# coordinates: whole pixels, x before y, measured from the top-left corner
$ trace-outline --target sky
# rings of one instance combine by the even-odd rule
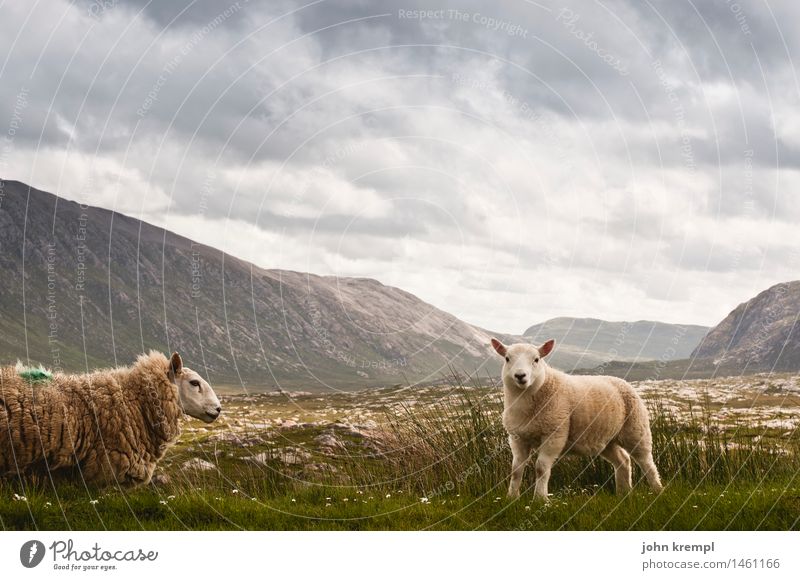
[[[3,3],[0,36],[0,176],[146,220],[265,267],[373,278],[403,289],[467,321],[498,332],[516,333],[555,315],[715,325],[739,303],[776,283],[797,278],[800,270],[800,84],[795,63],[800,60],[800,6],[792,1],[684,0],[448,2],[353,0],[245,1],[47,0]]]

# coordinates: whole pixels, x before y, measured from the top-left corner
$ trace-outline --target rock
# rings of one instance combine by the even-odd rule
[[[254,445],[263,444],[264,440],[260,437],[256,436],[250,437],[245,437],[238,433],[227,431],[229,432],[220,433],[209,437],[209,441],[227,443],[239,447],[250,447]]]
[[[283,454],[278,457],[284,463],[288,465],[298,465],[306,462],[311,457],[310,453],[302,449],[293,447],[291,448],[286,448]]]
[[[171,481],[170,476],[164,473],[159,473],[154,475],[151,481],[154,485],[160,485],[158,486],[168,485]]]
[[[340,449],[345,449],[344,443],[338,439],[331,433],[323,433],[318,436],[313,440],[321,447],[326,448],[329,450]]]
[[[182,469],[186,470],[189,469],[194,469],[198,470],[205,471],[216,469],[215,465],[207,461],[197,457],[196,457],[186,461],[182,465]]]
[[[247,461],[251,461],[265,466],[269,461],[277,459],[287,465],[299,465],[307,462],[311,455],[310,453],[302,449],[294,447],[290,447],[271,453],[263,452],[255,455],[244,457],[243,460]]]
[[[330,464],[326,463],[312,463],[305,466],[304,469],[305,471],[315,473],[321,473],[325,472],[332,473],[338,473],[338,469],[334,466]]]
[[[257,463],[261,465],[266,465],[271,458],[272,457],[265,452],[263,452],[255,455],[243,457],[243,460],[252,462]]]

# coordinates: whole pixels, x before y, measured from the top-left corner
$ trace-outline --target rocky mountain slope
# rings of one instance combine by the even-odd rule
[[[288,271],[263,269],[134,218],[71,202],[18,182],[5,181],[0,190],[0,362],[29,361],[72,371],[131,362],[137,354],[147,349],[180,350],[187,365],[206,372],[214,383],[244,384],[259,388],[300,387],[305,389],[338,388],[437,380],[452,367],[465,371],[497,372],[499,365],[489,345],[490,334],[436,308],[403,291],[369,279],[335,278]]]
[[[623,322],[612,322],[589,318],[558,317],[530,327],[525,331],[524,336],[535,343],[543,342],[550,338],[555,338],[563,355],[569,354],[577,359],[576,366],[581,367],[590,367],[608,360],[629,361],[659,360],[666,361],[688,358],[691,353],[708,331],[707,327],[692,325],[680,325],[649,321]]]
[[[775,285],[738,306],[719,324],[710,331],[691,355],[700,359],[711,359],[715,364],[747,371],[760,370],[800,370],[800,280]]]

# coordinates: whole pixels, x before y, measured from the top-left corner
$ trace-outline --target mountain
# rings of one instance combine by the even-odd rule
[[[736,307],[722,322],[712,329],[691,355],[699,359],[710,359],[717,365],[752,371],[759,370],[793,371],[800,369],[800,326],[798,319],[800,315],[800,280],[775,285]]]
[[[497,373],[499,362],[489,346],[490,333],[466,323],[405,292],[370,279],[340,278],[261,268],[142,221],[99,208],[80,205],[12,180],[0,183],[0,362],[7,363],[20,359],[70,371],[129,363],[144,350],[180,351],[187,365],[206,373],[213,384],[245,384],[257,388],[342,388],[435,380],[448,372],[449,366],[465,372]]]
[[[525,338],[535,343],[543,342],[550,338],[555,338],[562,354],[578,360],[574,363],[577,367],[590,367],[610,360],[623,361],[642,361],[647,360],[668,361],[687,358],[707,333],[708,328],[703,326],[670,324],[652,321],[612,322],[589,318],[558,317],[530,327],[524,333]]]

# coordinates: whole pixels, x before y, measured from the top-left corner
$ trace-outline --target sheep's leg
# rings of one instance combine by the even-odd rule
[[[131,464],[125,475],[125,483],[130,486],[134,487],[143,484],[149,483],[152,477],[156,464],[153,462],[148,462],[141,460]]]
[[[655,492],[659,493],[663,490],[658,471],[653,459],[651,447],[639,445],[631,451],[631,455],[636,463],[641,467],[650,486]]]
[[[552,436],[542,442],[535,464],[536,475],[535,496],[549,502],[548,490],[548,486],[552,465],[561,453],[565,444],[565,437]]]
[[[600,455],[614,466],[615,474],[615,488],[618,495],[624,494],[631,490],[632,486],[631,476],[632,474],[630,455],[617,443],[611,443]]]
[[[524,470],[530,458],[531,452],[531,446],[529,442],[517,436],[509,435],[509,442],[513,456],[512,467],[508,492],[508,497],[513,498],[519,497]]]

